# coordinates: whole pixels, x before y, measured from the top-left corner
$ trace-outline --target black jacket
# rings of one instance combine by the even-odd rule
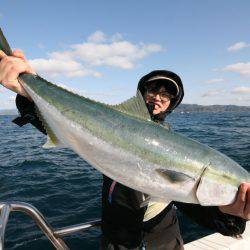
[[[114,181],[104,175],[103,181],[102,202],[102,230],[105,237],[113,244],[122,245],[128,248],[135,248],[140,246],[144,243],[148,245],[148,249],[150,249],[150,244],[156,239],[156,245],[162,240],[166,248],[161,249],[181,249],[182,245],[177,218],[172,203],[159,214],[155,217],[147,222],[143,223],[143,219],[146,207],[141,208],[142,196],[143,194],[135,190],[129,188],[119,183],[115,184],[113,190],[110,189]],[[192,219],[199,224],[219,232],[224,235],[235,236],[244,232],[246,222],[241,218],[221,213],[217,207],[204,207],[194,204],[187,204],[175,202],[175,206]],[[29,101],[27,98],[17,95],[16,104],[21,116],[12,121],[20,126],[30,123],[46,135],[46,132],[42,124],[36,115],[34,103]],[[177,241],[178,246],[175,245]]]

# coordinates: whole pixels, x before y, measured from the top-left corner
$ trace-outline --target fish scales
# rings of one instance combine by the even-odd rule
[[[85,127],[91,132],[97,136],[99,136],[106,141],[111,141],[115,146],[119,146],[128,149],[152,162],[164,164],[170,167],[175,162],[182,157],[175,154],[180,154],[183,150],[194,148],[197,142],[189,140],[188,143],[191,144],[184,148],[179,142],[180,139],[183,142],[182,136],[178,141],[178,138],[176,134],[171,138],[172,133],[152,122],[140,120],[134,118],[128,119],[128,115],[116,111],[107,106],[80,96],[78,98],[73,94],[64,89],[48,83],[48,90],[43,85],[43,81],[41,81],[41,86],[35,82],[28,85],[49,103],[54,106],[66,117]],[[176,143],[175,150],[173,146],[167,151],[166,146],[161,146],[166,144],[166,135],[169,134],[169,145]],[[154,145],[145,142],[145,134],[150,137],[149,142],[158,140],[158,144]],[[199,145],[196,150],[189,151],[186,155],[195,152],[200,152],[197,150],[201,147]],[[202,153],[207,155],[206,151],[202,150],[199,155]]]
[[[195,141],[186,138],[170,131],[167,131],[162,127],[152,122],[138,119],[112,109],[111,107],[95,102],[83,97],[78,96],[60,88],[60,91],[57,91],[57,87],[53,85],[53,91],[49,90],[57,95],[46,94],[45,87],[42,88],[47,101],[58,109],[63,116],[88,130],[94,137],[99,136],[103,141],[111,143],[114,147],[129,151],[136,155],[141,162],[149,162],[155,165],[153,169],[163,168],[166,166],[170,169],[176,169],[180,170],[184,173],[190,174],[191,170],[194,180],[197,182],[202,171],[205,166],[211,163],[209,156],[214,154],[214,150]],[[207,175],[214,179],[221,180],[225,183],[225,178],[218,178],[222,173],[214,171],[216,173]],[[219,159],[221,157],[223,161],[228,160],[224,155],[218,154],[215,156]],[[134,188],[137,185],[133,183],[132,178],[125,178],[130,180],[129,185]],[[231,178],[233,184],[233,179],[229,175],[227,179],[230,183]],[[186,157],[186,163],[183,159],[184,154]],[[42,96],[39,92],[39,87],[35,90]],[[151,178],[155,179],[152,171]],[[145,135],[147,135],[148,143],[145,139]],[[144,189],[143,192],[151,193]],[[117,180],[120,176],[115,176]],[[51,99],[47,98],[51,95]],[[127,169],[131,166],[126,166]],[[109,152],[110,158],[112,157]]]

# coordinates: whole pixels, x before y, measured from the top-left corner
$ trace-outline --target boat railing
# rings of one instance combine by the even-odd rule
[[[62,237],[81,231],[83,231],[93,227],[98,227],[102,224],[100,220],[96,220],[85,223],[78,224],[65,227],[54,230],[52,227],[44,217],[35,207],[30,204],[22,202],[2,202],[0,205],[0,250],[4,250],[4,240],[5,232],[9,217],[10,212],[21,212],[31,217],[36,224],[40,228],[56,249],[61,250],[66,250],[70,249],[63,240]]]
[[[4,237],[7,224],[10,212],[16,211],[18,212],[22,212],[30,216],[40,228],[56,249],[61,250],[66,250],[70,249],[65,243],[62,238],[62,237],[78,232],[86,230],[93,227],[98,227],[102,224],[100,220],[96,220],[85,223],[69,226],[54,230],[39,211],[33,206],[27,203],[21,202],[5,202],[0,204],[0,250],[4,250]],[[191,242],[187,244],[183,247],[187,250],[195,250],[214,249],[218,250],[225,249],[237,250],[235,249],[245,250],[249,250],[250,240],[250,221],[246,224],[246,229],[241,239],[233,239],[232,237],[224,236],[218,233],[213,234]]]

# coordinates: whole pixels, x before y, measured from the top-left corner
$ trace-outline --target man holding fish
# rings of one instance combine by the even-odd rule
[[[142,193],[125,186],[105,176],[104,177],[103,185],[102,208],[102,228],[103,234],[101,242],[101,249],[183,249],[183,244],[180,233],[174,205],[187,215],[192,219],[202,225],[217,231],[225,235],[237,236],[243,233],[245,226],[245,220],[250,220],[250,183],[242,183],[239,187],[238,193],[234,202],[230,205],[215,207],[176,202],[172,202],[168,204],[156,201],[149,201],[148,197]],[[179,105],[183,98],[184,92],[181,80],[178,75],[169,71],[162,70],[151,72],[143,77],[138,84],[138,89],[141,93],[144,99],[152,120],[157,123],[163,124],[167,115]],[[41,123],[38,119],[35,112],[34,105],[31,97],[19,82],[17,78],[22,73],[37,74],[31,67],[21,51],[17,50],[12,53],[12,56],[8,56],[0,49],[0,83],[5,87],[17,93],[16,103],[21,115],[21,116],[14,121],[21,126],[27,123],[31,123],[42,132],[46,133]]]

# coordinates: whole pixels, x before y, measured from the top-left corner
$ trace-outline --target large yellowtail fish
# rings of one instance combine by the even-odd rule
[[[106,105],[78,95],[45,80],[38,76],[30,74],[21,74],[18,79],[35,103],[40,117],[47,131],[48,137],[47,147],[55,145],[63,145],[73,150],[99,171],[123,184],[147,194],[159,201],[168,202],[172,200],[190,203],[197,203],[203,205],[224,205],[234,202],[240,182],[250,182],[249,173],[234,161],[223,154],[207,146],[172,131],[161,125],[152,122],[144,101],[140,94],[119,105]],[[0,47],[7,55],[11,55],[11,50],[0,29]]]

